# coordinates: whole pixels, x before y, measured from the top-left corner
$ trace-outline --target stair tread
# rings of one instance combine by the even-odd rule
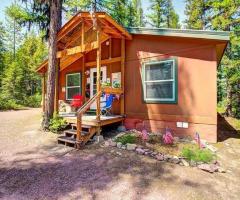
[[[77,134],[77,130],[71,129],[67,129],[69,130],[65,130],[64,133],[69,133],[75,135]],[[87,135],[90,133],[86,131],[81,131],[81,135]]]
[[[58,139],[60,141],[66,142],[70,143],[75,144],[76,140],[77,139],[65,136],[59,136]]]
[[[86,125],[82,124],[81,127],[84,128],[89,128],[89,129],[93,127],[89,125]],[[71,124],[72,126],[77,127],[77,124]]]

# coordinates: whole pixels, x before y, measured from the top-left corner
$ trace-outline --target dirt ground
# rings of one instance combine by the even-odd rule
[[[121,199],[137,199],[135,200],[146,199],[194,199],[198,200],[209,199],[213,200],[216,199],[240,199],[240,140],[232,138],[228,139],[217,145],[219,149],[219,160],[227,170],[227,173],[218,173],[212,174],[193,168],[180,166],[169,163],[158,162],[150,158],[134,154],[135,153],[108,147],[102,148],[97,145],[91,145],[80,151],[60,145],[56,143],[56,135],[49,133],[44,133],[39,130],[41,113],[41,109],[29,109],[20,111],[0,112],[0,199],[14,200],[49,199],[53,200],[58,199],[112,199],[116,200]]]

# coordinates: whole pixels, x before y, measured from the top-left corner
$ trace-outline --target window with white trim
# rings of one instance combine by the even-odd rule
[[[167,59],[169,60],[155,61],[148,62],[143,64],[143,84],[144,100],[145,102],[156,103],[176,103],[177,101],[177,83],[176,60],[174,59]]]
[[[67,74],[66,77],[66,100],[72,100],[75,95],[81,94],[81,74],[79,73],[73,73],[71,74]]]

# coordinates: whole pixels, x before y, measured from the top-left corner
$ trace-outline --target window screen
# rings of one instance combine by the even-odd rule
[[[68,100],[72,100],[75,95],[80,94],[81,94],[81,77],[80,73],[75,73],[73,74],[67,74],[66,77],[66,99]]]
[[[170,59],[172,60],[167,60],[155,62],[144,63],[143,68],[143,78],[144,96],[144,100],[147,102],[176,102],[176,90],[177,92],[176,83],[176,63],[174,59]]]

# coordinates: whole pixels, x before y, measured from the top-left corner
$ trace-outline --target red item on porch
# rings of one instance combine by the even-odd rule
[[[73,99],[71,103],[71,106],[77,108],[81,107],[83,103],[83,97],[80,95],[75,95],[74,94]]]

